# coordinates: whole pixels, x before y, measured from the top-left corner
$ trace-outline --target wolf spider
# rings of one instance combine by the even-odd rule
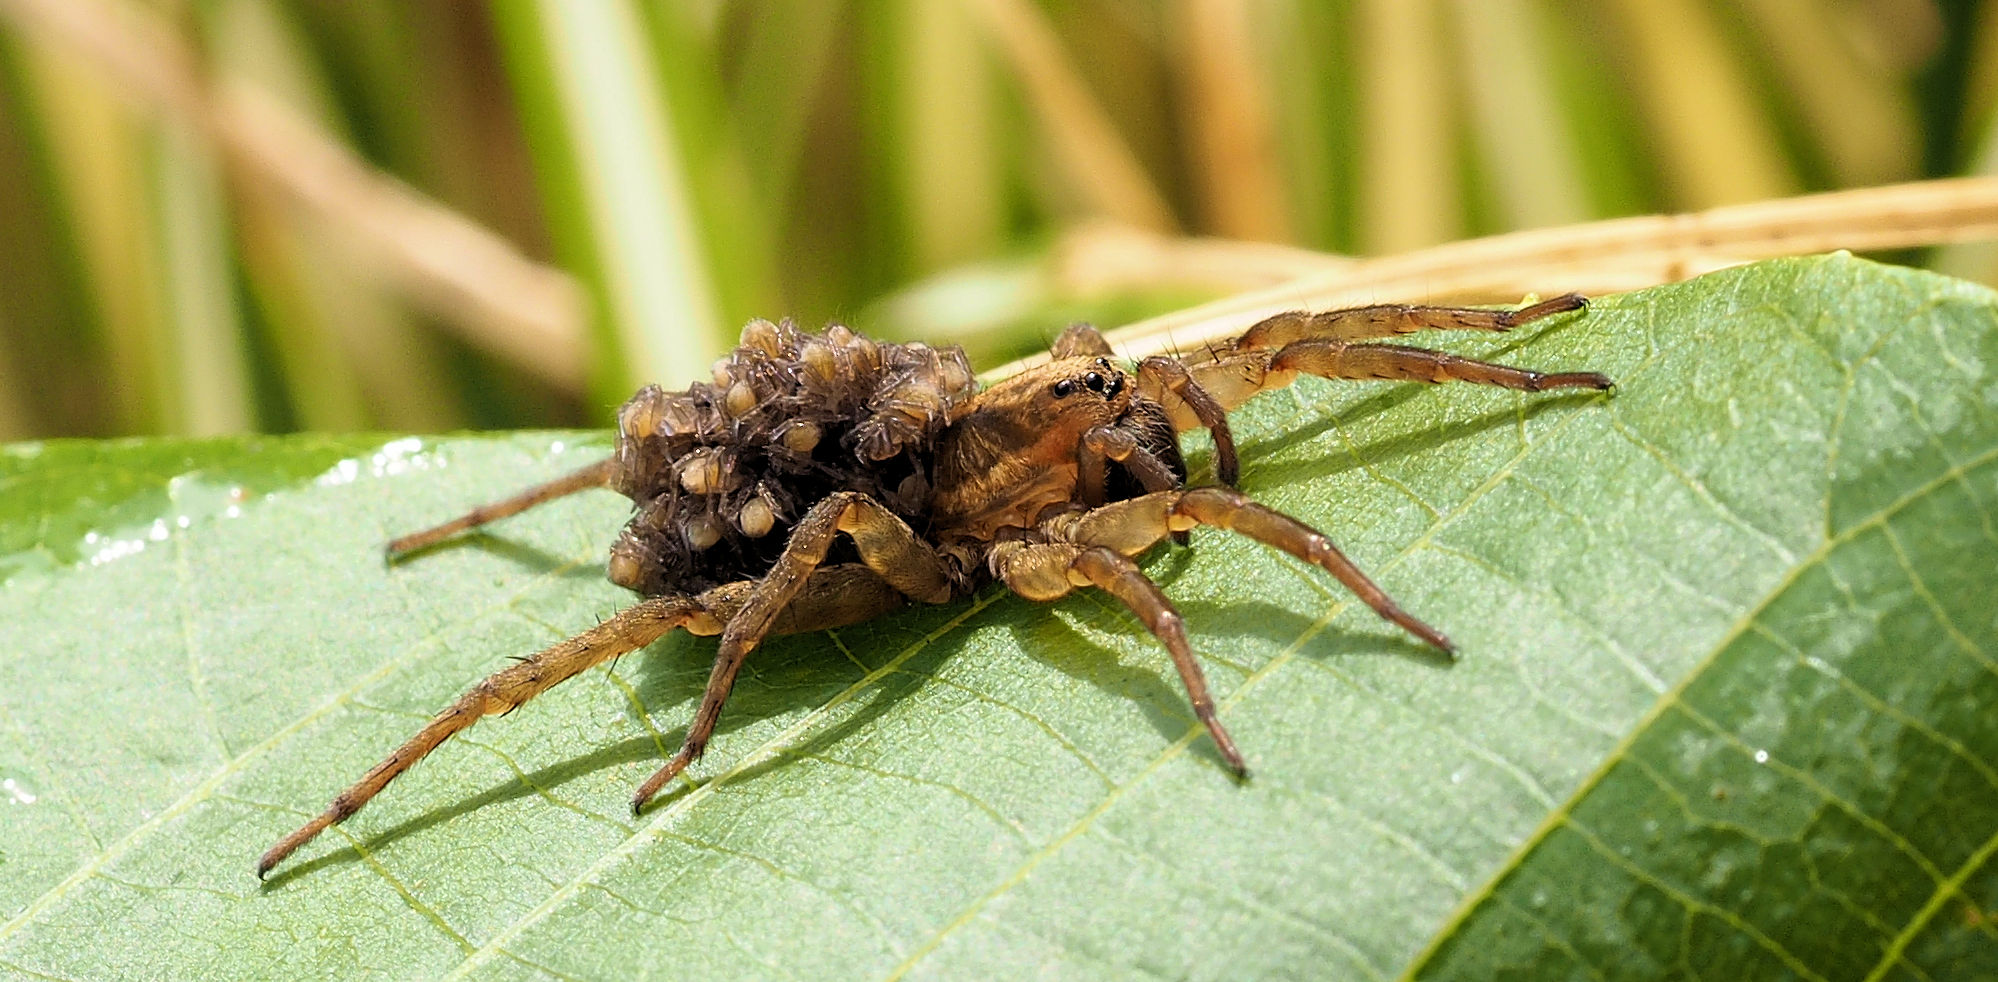
[[[1180,358],[1150,357],[1127,370],[1094,327],[1073,325],[1052,345],[1052,361],[980,390],[959,348],[874,342],[836,324],[820,335],[761,320],[747,325],[735,353],[714,365],[714,379],[672,394],[648,385],[620,410],[616,453],[601,462],[389,544],[400,555],[575,491],[608,486],[632,499],[635,513],[609,554],[608,577],[646,598],[591,629],[490,674],[334,799],[324,812],[274,845],[256,864],[259,877],[325,829],[355,813],[406,769],[483,716],[509,712],[565,679],[677,630],[721,638],[710,677],[680,750],[635,791],[634,813],[703,753],[744,660],[767,635],[823,630],[862,621],[910,603],[948,603],[996,580],[1025,598],[1048,602],[1084,586],[1102,590],[1129,608],[1167,650],[1199,718],[1231,771],[1246,777],[1244,759],[1221,723],[1176,609],[1133,560],[1166,537],[1182,541],[1199,524],[1231,530],[1326,570],[1381,616],[1446,653],[1454,648],[1445,635],[1404,611],[1321,533],[1234,490],[1239,466],[1226,413],[1260,391],[1288,385],[1302,372],[1329,378],[1472,382],[1528,391],[1609,388],[1610,379],[1594,372],[1543,373],[1395,344],[1359,342],[1431,328],[1497,331],[1586,306],[1581,296],[1564,295],[1513,311],[1398,305],[1277,314],[1231,342]],[[1177,434],[1197,427],[1211,431],[1216,486],[1189,487]]]

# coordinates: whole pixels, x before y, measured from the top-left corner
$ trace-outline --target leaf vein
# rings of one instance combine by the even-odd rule
[[[1998,855],[1998,830],[1963,863],[1961,867],[1935,889],[1926,903],[1919,909],[1899,935],[1890,942],[1887,952],[1864,978],[1864,982],[1878,982],[1895,964],[1904,962],[1907,947],[1931,921],[1950,897],[1960,894],[1962,887],[1971,874]]]
[[[1814,971],[1794,953],[1731,910],[1711,904],[1683,890],[1624,857],[1570,815],[1563,817],[1563,825],[1575,833],[1594,852],[1629,875],[1658,889],[1691,912],[1705,914],[1722,922],[1776,956],[1800,976],[1820,982],[1829,982],[1824,976]]]

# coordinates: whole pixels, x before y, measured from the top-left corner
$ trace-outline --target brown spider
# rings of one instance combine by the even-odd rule
[[[1246,777],[1244,760],[1221,723],[1175,607],[1131,558],[1200,524],[1229,529],[1323,568],[1386,619],[1448,653],[1447,637],[1404,611],[1320,533],[1233,490],[1239,467],[1225,412],[1262,390],[1289,385],[1300,371],[1329,378],[1473,382],[1530,391],[1611,386],[1595,372],[1546,374],[1423,349],[1358,341],[1435,328],[1497,331],[1586,305],[1582,296],[1565,295],[1514,311],[1395,305],[1278,314],[1231,342],[1181,358],[1151,357],[1127,372],[1094,327],[1073,325],[1053,344],[1051,361],[980,391],[959,348],[876,343],[836,324],[821,335],[759,320],[747,325],[734,355],[715,364],[713,381],[671,394],[649,385],[620,409],[616,453],[604,461],[388,545],[398,555],[575,491],[608,486],[632,499],[635,513],[610,553],[608,577],[647,598],[594,628],[489,675],[336,797],[323,813],[275,844],[257,863],[259,877],[326,828],[353,814],[414,763],[484,715],[506,713],[591,666],[649,644],[675,628],[722,637],[705,693],[678,752],[636,790],[634,813],[703,753],[744,659],[766,636],[842,627],[914,602],[947,603],[997,580],[1029,600],[1054,600],[1081,586],[1101,589],[1126,605],[1167,648],[1198,716],[1233,773]],[[1200,426],[1212,431],[1217,486],[1189,488],[1177,433]]]

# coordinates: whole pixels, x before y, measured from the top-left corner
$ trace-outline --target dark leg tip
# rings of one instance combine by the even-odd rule
[[[1615,383],[1605,375],[1593,372],[1570,372],[1566,373],[1536,374],[1530,379],[1529,391],[1543,391],[1573,388],[1583,388],[1601,391],[1613,388]]]
[[[1449,655],[1454,659],[1456,650],[1454,643],[1443,633],[1396,607],[1380,611],[1384,618],[1401,627],[1427,644]]]
[[[1584,309],[1588,306],[1588,299],[1580,294],[1568,293],[1515,310],[1503,315],[1499,323],[1499,329],[1504,330],[1548,316]]]

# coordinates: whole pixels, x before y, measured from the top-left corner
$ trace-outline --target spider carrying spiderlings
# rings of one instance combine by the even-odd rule
[[[1513,311],[1398,305],[1277,314],[1230,342],[1178,358],[1156,356],[1127,370],[1095,328],[1073,325],[1054,344],[1050,361],[981,390],[959,348],[875,342],[836,324],[820,334],[755,320],[707,381],[673,393],[648,385],[620,409],[616,452],[604,461],[389,544],[391,554],[406,553],[572,492],[606,486],[632,499],[635,512],[609,554],[608,577],[646,598],[591,629],[499,670],[477,684],[258,861],[259,877],[328,827],[351,816],[410,766],[482,716],[509,712],[569,677],[676,630],[721,637],[712,672],[680,750],[636,790],[634,813],[704,752],[743,661],[767,635],[824,630],[868,619],[912,602],[946,603],[996,581],[1026,598],[1047,601],[1090,586],[1125,604],[1167,650],[1199,718],[1231,771],[1246,776],[1244,759],[1220,721],[1177,610],[1133,560],[1156,544],[1202,525],[1234,531],[1323,568],[1383,617],[1446,653],[1453,649],[1446,636],[1403,610],[1321,533],[1234,491],[1239,465],[1226,413],[1261,391],[1288,385],[1302,372],[1329,378],[1472,382],[1528,391],[1609,388],[1610,379],[1594,372],[1544,373],[1371,340],[1429,328],[1497,331],[1586,306],[1582,296],[1564,295]],[[1189,487],[1177,434],[1198,427],[1212,432],[1216,486]]]

